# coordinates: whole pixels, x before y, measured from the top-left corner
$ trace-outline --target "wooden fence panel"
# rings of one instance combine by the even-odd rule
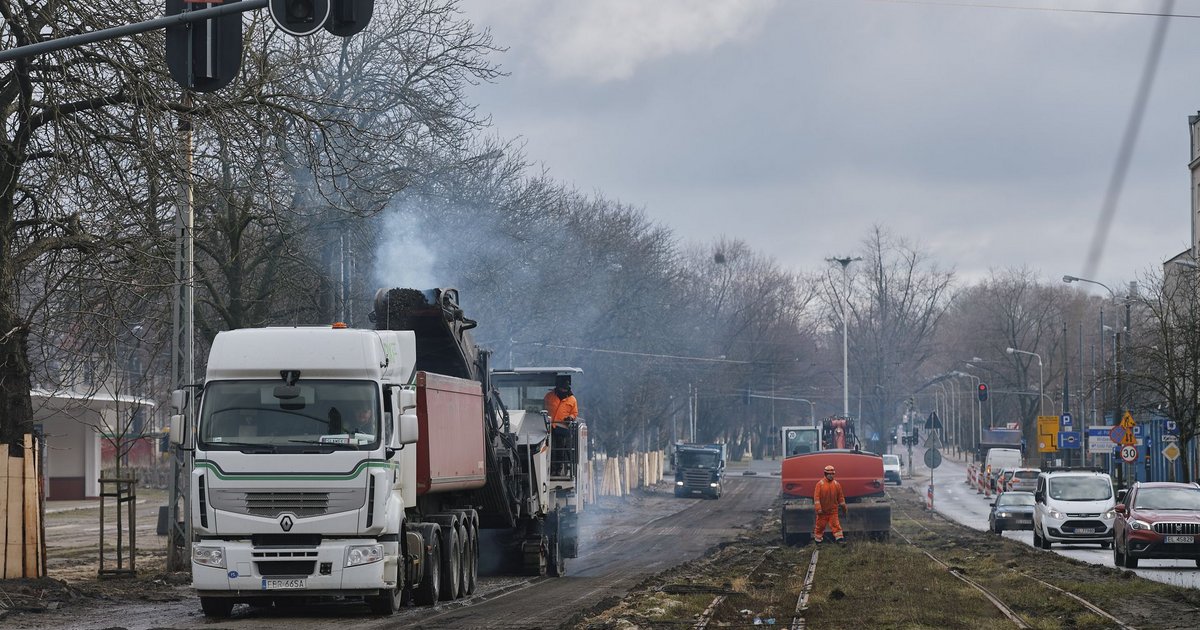
[[[0,505],[4,506],[0,519],[0,577],[8,579],[45,576],[45,558],[42,531],[42,508],[38,478],[40,466],[37,444],[31,435],[25,435],[21,447],[21,457],[11,456],[8,446],[0,446]]]

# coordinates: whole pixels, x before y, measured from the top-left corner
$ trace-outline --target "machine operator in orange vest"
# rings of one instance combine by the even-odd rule
[[[571,390],[571,380],[569,375],[557,375],[555,387],[544,396],[544,405],[551,424],[551,475],[568,474],[568,463],[574,450],[573,437],[568,423],[575,421],[579,414],[578,403]]]
[[[556,427],[561,423],[575,420],[579,414],[578,403],[571,390],[571,380],[569,375],[558,375],[556,379],[555,388],[547,393],[544,398],[545,409],[549,416],[552,426]]]
[[[816,483],[814,493],[814,508],[816,515],[813,537],[814,544],[823,542],[824,532],[827,526],[832,529],[833,535],[837,543],[844,544],[844,537],[838,514],[840,509],[841,513],[849,514],[843,490],[839,482],[834,479],[836,471],[832,464],[824,467],[824,478]]]

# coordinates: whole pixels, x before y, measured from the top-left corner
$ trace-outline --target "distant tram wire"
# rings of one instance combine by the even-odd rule
[[[932,0],[865,0],[872,2],[934,6],[1029,11],[1111,15],[1147,17],[1184,18],[1200,18],[1200,14],[1181,14],[1171,13],[1171,7],[1167,6],[1160,12],[1119,11],[1115,10],[1085,9],[1079,9],[1052,7],[1045,7],[975,3]],[[1169,1],[1164,4],[1171,5],[1174,1]]]
[[[1157,22],[1152,42],[1144,66],[1134,105],[1127,122],[1114,169],[1109,181],[1101,211],[1083,269],[1083,277],[1095,277],[1104,249],[1138,137],[1165,43],[1169,21],[1168,17],[1162,17]],[[1169,15],[1174,6],[1174,0],[1163,0],[1162,15]]]

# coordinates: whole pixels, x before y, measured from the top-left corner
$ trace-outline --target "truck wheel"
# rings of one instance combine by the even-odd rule
[[[476,588],[478,575],[479,555],[479,532],[473,520],[467,519],[465,528],[467,532],[466,557],[467,562],[464,568],[463,588],[464,596],[469,596],[473,594]]]
[[[202,610],[205,616],[215,618],[226,618],[230,617],[232,609],[235,603],[233,599],[216,597],[207,597],[201,596],[200,601]]]
[[[403,602],[403,589],[398,581],[397,587],[382,592],[376,596],[370,596],[365,599],[372,613],[386,616],[391,615],[398,611],[402,606]]]
[[[441,563],[440,559],[442,554],[440,540],[440,536],[433,534],[430,540],[426,541],[426,549],[423,555],[424,570],[422,579],[414,590],[414,599],[418,605],[429,605],[436,604],[439,599],[440,593],[441,578],[440,571]]]
[[[446,542],[441,549],[441,575],[442,581],[440,599],[446,601],[455,599],[459,593],[461,573],[461,558],[462,554],[460,538],[456,527],[452,526],[443,530],[447,535]]]

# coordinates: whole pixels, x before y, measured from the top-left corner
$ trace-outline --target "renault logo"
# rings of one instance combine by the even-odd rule
[[[292,518],[290,515],[286,515],[280,519],[280,526],[284,532],[288,532],[292,528],[294,523]]]

